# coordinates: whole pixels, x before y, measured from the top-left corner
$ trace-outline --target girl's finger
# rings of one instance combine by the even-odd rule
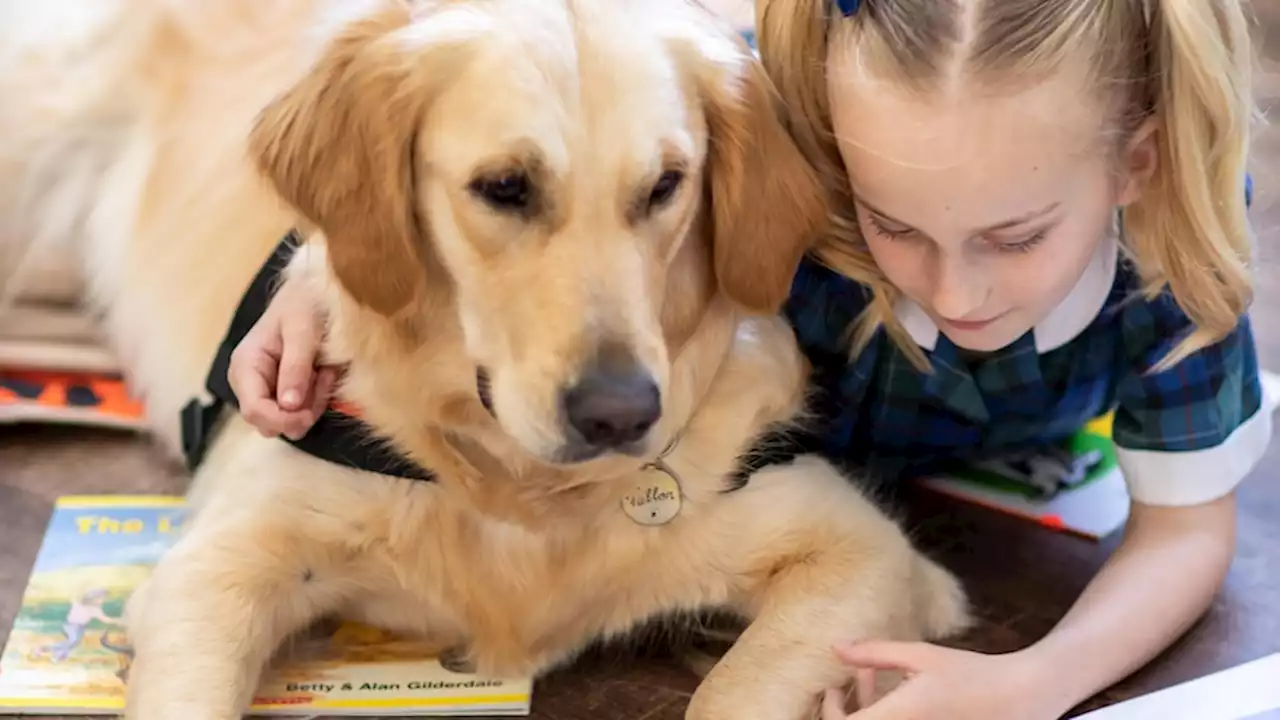
[[[277,399],[282,408],[289,411],[301,410],[307,406],[306,401],[311,396],[316,377],[314,365],[315,352],[313,347],[300,347],[295,344],[286,343],[282,353],[277,390]]]
[[[287,305],[280,320],[279,336],[281,344],[280,369],[278,384],[278,400],[283,408],[292,411],[306,408],[316,379],[316,363],[321,339],[314,315],[310,308],[295,308]]]
[[[233,353],[228,367],[227,380],[241,405],[260,399],[271,399],[273,403],[275,384],[270,380],[276,376],[273,359],[269,355],[243,346]]]
[[[845,720],[848,716],[844,707],[845,701],[845,694],[840,688],[830,688],[825,692],[822,704],[822,720]]]
[[[332,399],[339,374],[339,369],[332,366],[323,366],[318,371],[312,399],[314,408],[318,408],[317,417],[328,405]]]
[[[873,704],[878,698],[876,694],[876,670],[869,668],[858,668],[854,674],[855,690],[858,708],[863,709]]]
[[[271,399],[258,399],[254,398],[240,404],[240,411],[245,420],[259,431],[261,435],[268,438],[275,437],[285,432],[290,424],[288,416],[280,411]]]
[[[290,439],[297,440],[304,437],[328,407],[336,380],[337,373],[334,368],[328,367],[319,370],[316,374],[316,382],[313,388],[309,406],[299,411],[288,414],[288,429],[285,433]]]

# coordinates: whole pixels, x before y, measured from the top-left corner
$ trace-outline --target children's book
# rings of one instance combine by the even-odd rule
[[[183,499],[169,496],[67,496],[58,500],[0,662],[0,715],[118,714],[122,711],[133,651],[120,621],[124,603],[169,547],[182,521]],[[530,712],[532,681],[526,678],[492,678],[473,675],[435,657],[421,642],[375,628],[338,619],[317,624],[286,642],[261,679],[250,713],[263,716],[393,716],[526,715]]]
[[[1090,423],[1060,447],[1015,457],[973,464],[948,475],[927,478],[921,481],[925,487],[957,499],[1028,519],[1051,529],[1097,539],[1104,537],[1123,526],[1129,515],[1129,497],[1110,437],[1112,416],[1107,415]]]
[[[1130,500],[1122,471],[1118,465],[1111,435],[1113,415],[1108,414],[1091,422],[1061,446],[1012,457],[974,464],[945,476],[927,478],[921,482],[927,488],[958,499],[1031,520],[1052,529],[1094,539],[1100,539],[1123,527],[1128,517]],[[1273,412],[1280,402],[1280,376],[1270,372],[1262,372],[1263,412]]]

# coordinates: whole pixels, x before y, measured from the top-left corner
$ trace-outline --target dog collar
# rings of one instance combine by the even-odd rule
[[[216,355],[206,379],[206,390],[212,399],[206,403],[197,398],[190,400],[181,412],[182,447],[188,468],[194,471],[202,461],[222,411],[227,406],[238,409],[239,404],[227,378],[231,354],[267,309],[273,289],[278,287],[279,276],[300,243],[297,231],[290,231],[277,246],[245,292]],[[282,440],[315,457],[344,466],[381,474],[422,481],[434,481],[434,474],[390,447],[386,439],[360,419],[360,410],[350,404],[338,402],[330,406],[303,437],[297,440],[281,436]]]

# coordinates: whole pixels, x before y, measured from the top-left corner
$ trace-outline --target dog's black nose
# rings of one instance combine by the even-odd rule
[[[565,392],[563,397],[564,407],[569,425],[577,431],[585,442],[598,448],[618,448],[641,440],[662,414],[659,388],[653,378],[627,350],[604,351],[576,384]]]

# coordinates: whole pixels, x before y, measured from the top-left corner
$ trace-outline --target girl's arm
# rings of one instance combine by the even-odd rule
[[[1042,674],[1042,685],[1053,693],[1062,711],[1127,676],[1165,649],[1204,613],[1222,584],[1236,546],[1235,488],[1258,464],[1271,439],[1273,405],[1261,383],[1251,325],[1246,315],[1232,333],[1167,369],[1131,372],[1119,382],[1113,433],[1118,461],[1132,498],[1130,518],[1119,547],[1068,613],[1049,635],[1022,653]],[[1154,369],[1194,326],[1168,292],[1150,301],[1127,306],[1123,342],[1127,367]]]
[[[1033,665],[1048,705],[1062,713],[1143,666],[1185,632],[1207,609],[1222,584],[1234,551],[1236,524],[1234,493],[1217,500],[1195,506],[1167,507],[1134,504],[1121,544],[1064,618],[1044,639],[1018,654]]]
[[[835,651],[849,666],[864,704],[875,697],[864,671],[879,669],[905,672],[910,680],[864,709],[847,716],[841,691],[833,689],[825,696],[823,720],[897,720],[908,717],[923,720],[1052,720],[1131,673],[1165,649],[1205,611],[1223,580],[1233,552],[1235,536],[1235,499],[1231,494],[1199,505],[1165,506],[1135,504],[1121,544],[1068,613],[1048,635],[1027,649],[1001,655],[989,655],[924,643],[869,641],[836,646]]]
[[[853,716],[857,720],[895,720],[904,716],[928,720],[1017,720],[1058,718],[1082,701],[1129,675],[1168,647],[1204,613],[1222,584],[1235,548],[1235,489],[1260,461],[1271,439],[1273,402],[1261,384],[1250,324],[1246,318],[1232,334],[1163,372],[1134,371],[1119,381],[1112,434],[1132,503],[1122,542],[1068,613],[1049,634],[1029,648],[1003,655],[987,655],[922,643],[862,642],[836,649],[852,670],[872,668],[904,670],[912,680]],[[1131,303],[1126,310],[1124,346],[1127,367],[1150,369],[1171,349],[1189,323],[1167,294],[1149,303]],[[845,720],[836,698],[831,697],[824,718]]]

